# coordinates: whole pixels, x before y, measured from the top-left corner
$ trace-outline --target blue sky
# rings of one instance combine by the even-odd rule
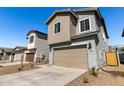
[[[27,44],[26,35],[28,31],[33,29],[41,31],[45,33],[47,33],[47,25],[44,24],[44,23],[47,19],[53,12],[55,10],[64,9],[66,8],[57,8],[59,7],[53,8],[33,8],[15,8],[11,8],[7,7],[9,8],[0,8],[0,47],[8,47],[23,46],[27,46]],[[101,13],[105,20],[108,33],[110,38],[109,37],[108,43],[112,45],[124,45],[124,38],[121,37],[123,26],[124,28],[124,8],[120,8],[104,7],[106,8],[102,7],[100,9]]]

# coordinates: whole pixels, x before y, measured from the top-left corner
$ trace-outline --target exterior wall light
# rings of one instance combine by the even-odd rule
[[[92,44],[90,42],[88,45],[88,49],[91,49],[92,48]]]

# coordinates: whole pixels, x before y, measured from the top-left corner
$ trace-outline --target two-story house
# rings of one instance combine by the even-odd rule
[[[108,51],[107,43],[107,39],[109,38],[107,33],[105,23],[103,18],[100,13],[100,11],[96,8],[81,8],[83,9],[76,10],[68,9],[62,10],[58,10],[53,13],[48,19],[45,23],[48,25],[48,34],[49,54],[49,64],[53,64],[59,66],[76,68],[89,69],[90,69],[93,67],[99,68],[105,65],[105,52]]]
[[[27,35],[28,43],[27,50],[25,51],[24,60],[28,62],[39,62],[43,60],[41,59],[48,59],[48,52],[49,54],[48,49],[47,38],[47,34],[40,32],[36,30],[32,30],[30,31],[29,31]]]

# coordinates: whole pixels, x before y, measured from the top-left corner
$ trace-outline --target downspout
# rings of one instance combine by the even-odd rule
[[[1,49],[3,52],[2,62],[4,62],[5,53],[4,49]]]

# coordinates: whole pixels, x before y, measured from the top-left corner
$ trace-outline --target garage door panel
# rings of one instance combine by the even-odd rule
[[[62,49],[59,50],[55,50],[54,53],[54,64],[60,66],[68,67],[79,68],[83,68],[87,69],[88,65],[87,67],[87,49],[85,48],[81,48],[77,47],[79,48],[70,48],[63,50],[65,49],[60,50]]]
[[[27,53],[26,56],[26,61],[29,62],[34,62],[34,53]]]

